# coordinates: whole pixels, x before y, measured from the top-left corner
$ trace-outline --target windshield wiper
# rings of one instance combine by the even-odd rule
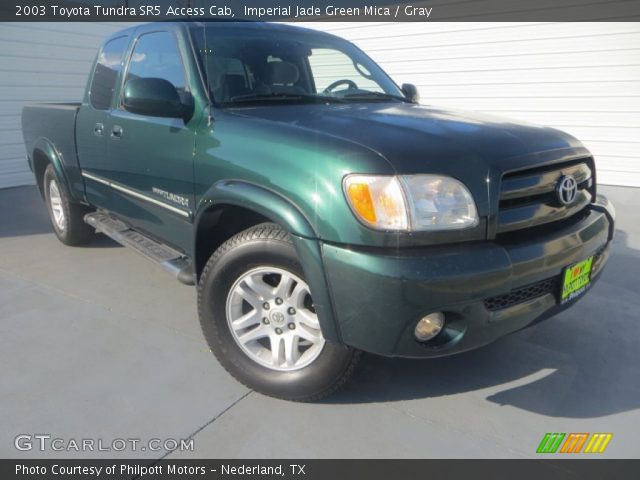
[[[410,103],[408,99],[404,97],[380,92],[362,92],[344,95],[340,98],[354,100],[398,100],[403,102]]]
[[[253,94],[241,95],[233,97],[227,103],[231,104],[263,102],[279,102],[277,101],[294,102],[299,101],[317,103],[345,103],[342,99],[317,95],[292,93],[269,93],[265,94]]]

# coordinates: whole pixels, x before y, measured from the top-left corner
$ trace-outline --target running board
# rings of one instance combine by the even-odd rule
[[[195,285],[195,280],[191,260],[180,252],[164,244],[158,242],[133,229],[123,222],[103,212],[96,212],[85,215],[84,221],[95,229],[111,238],[118,243],[132,249],[161,266],[166,271],[175,276],[177,280],[186,285]]]

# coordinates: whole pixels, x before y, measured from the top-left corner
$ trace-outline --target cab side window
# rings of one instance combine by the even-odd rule
[[[235,96],[245,95],[251,92],[254,80],[249,69],[240,59],[221,55],[210,55],[205,65],[208,72],[209,86],[216,100],[224,102]]]
[[[122,66],[122,58],[128,44],[128,37],[122,36],[111,40],[104,45],[98,56],[90,89],[90,103],[94,108],[104,110],[109,109],[113,95],[116,82]]]
[[[186,78],[181,56],[175,36],[169,32],[152,32],[139,37],[134,48],[129,64],[126,80],[130,80],[134,78],[158,78],[166,80],[173,84],[182,97],[186,88]]]

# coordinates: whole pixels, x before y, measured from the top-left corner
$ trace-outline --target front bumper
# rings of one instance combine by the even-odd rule
[[[608,257],[614,226],[614,210],[606,198],[600,195],[581,220],[551,233],[540,234],[515,243],[484,242],[415,249],[358,249],[322,243],[322,255],[339,334],[344,343],[365,351],[388,356],[426,357],[447,355],[479,347],[556,314],[574,303],[558,304],[558,292],[546,293],[497,309],[488,309],[485,300],[506,295],[522,288],[560,275],[564,267],[597,253],[591,284],[597,280]],[[447,321],[444,330],[434,339],[425,343],[416,342],[413,332],[417,321],[425,315],[435,311],[444,311]]]

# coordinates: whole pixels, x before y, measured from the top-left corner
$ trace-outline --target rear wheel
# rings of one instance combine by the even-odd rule
[[[57,180],[53,167],[50,163],[45,170],[43,182],[44,194],[52,226],[56,235],[61,242],[67,245],[78,245],[87,241],[93,236],[93,231],[91,227],[84,222],[84,215],[90,211],[87,207],[70,202]]]
[[[312,401],[325,397],[344,385],[353,373],[360,354],[351,348],[329,342],[324,339],[312,299],[312,293],[305,279],[294,248],[287,233],[275,224],[262,224],[240,233],[223,244],[210,258],[202,273],[198,290],[200,319],[204,334],[213,352],[223,366],[239,381],[261,393],[289,400]]]

